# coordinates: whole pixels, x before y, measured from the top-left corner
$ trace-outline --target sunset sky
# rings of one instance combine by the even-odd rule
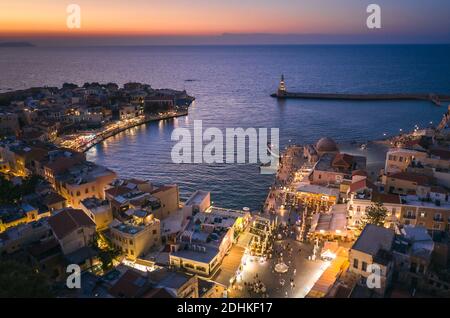
[[[184,43],[215,40],[244,42],[249,41],[302,42],[327,42],[331,41],[368,42],[398,41],[403,42],[450,42],[450,1],[446,0],[297,0],[118,0],[2,0],[0,4],[0,40],[25,40],[32,39],[43,42],[53,39],[77,38],[79,43],[89,43],[89,39],[104,39],[112,43],[123,44],[163,42]],[[382,30],[368,30],[365,23],[367,17],[366,8],[369,3],[378,3],[382,9]],[[66,9],[71,2],[81,6],[81,29],[68,29],[66,25],[67,14]]]

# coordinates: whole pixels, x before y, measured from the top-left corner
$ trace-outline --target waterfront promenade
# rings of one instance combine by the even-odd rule
[[[80,132],[71,135],[67,135],[57,140],[56,144],[61,147],[64,147],[78,151],[85,152],[97,144],[117,134],[126,130],[149,122],[174,118],[188,115],[188,109],[183,110],[172,111],[155,115],[143,115],[130,119],[113,122],[96,131]]]
[[[288,221],[289,216],[291,213],[290,207],[287,206],[288,196],[292,191],[292,188],[297,180],[296,173],[298,171],[302,168],[305,163],[303,156],[303,146],[289,146],[281,157],[279,168],[276,175],[275,181],[271,187],[265,202],[263,212],[278,217],[280,222],[284,222]]]

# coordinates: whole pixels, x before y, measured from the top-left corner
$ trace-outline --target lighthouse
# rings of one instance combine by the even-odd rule
[[[277,93],[278,96],[282,96],[286,94],[286,90],[284,78],[284,76],[282,73]]]

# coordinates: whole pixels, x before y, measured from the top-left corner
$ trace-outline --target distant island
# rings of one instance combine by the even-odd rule
[[[5,47],[35,47],[35,45],[31,43],[27,42],[0,42],[0,48]]]

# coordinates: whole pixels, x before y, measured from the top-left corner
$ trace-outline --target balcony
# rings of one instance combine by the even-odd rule
[[[438,222],[444,222],[444,219],[441,217],[435,217],[434,216],[433,221]]]

